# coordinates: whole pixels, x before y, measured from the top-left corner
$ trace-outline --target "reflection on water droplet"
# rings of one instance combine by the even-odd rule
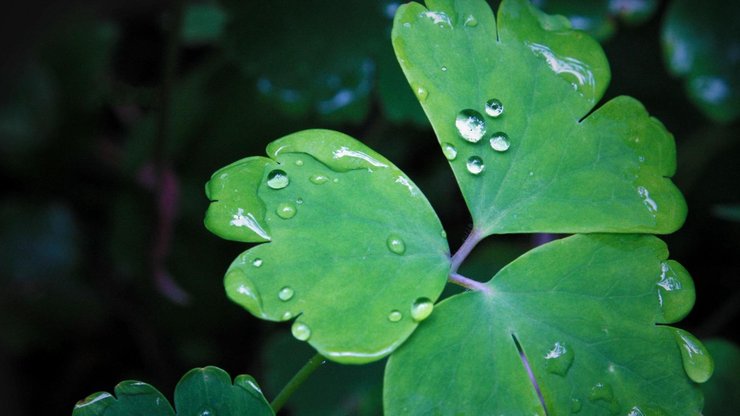
[[[486,114],[495,118],[500,117],[504,110],[504,106],[500,100],[494,98],[486,102],[485,106],[485,110]]]
[[[474,175],[478,175],[485,170],[485,166],[483,161],[480,157],[476,156],[471,156],[466,163],[467,171]]]
[[[204,409],[199,412],[199,416],[215,416],[215,412],[214,412],[210,409],[206,409],[208,408]]]
[[[276,190],[286,188],[289,184],[289,178],[286,172],[279,169],[275,169],[270,172],[267,177],[267,185],[271,188]]]
[[[479,142],[486,133],[486,124],[480,113],[474,110],[468,109],[460,111],[456,117],[455,124],[460,136],[467,141],[473,143]]]
[[[657,285],[661,287],[667,291],[673,291],[682,289],[682,284],[678,279],[675,272],[671,268],[667,262],[661,262],[661,278]]]
[[[565,376],[568,372],[574,360],[574,351],[564,343],[560,342],[556,342],[552,348],[544,357],[546,361],[545,364],[546,370],[551,373],[561,376]]]
[[[294,295],[294,290],[287,286],[281,289],[278,294],[278,298],[283,301],[288,301],[292,299]]]
[[[318,185],[323,184],[329,181],[328,177],[324,175],[314,175],[309,178],[309,179],[313,184],[317,184]]]
[[[245,308],[257,316],[262,316],[262,302],[259,293],[253,283],[241,269],[234,268],[227,273],[224,279],[224,285],[228,296],[231,300]]]
[[[292,203],[286,202],[278,205],[276,212],[279,217],[284,219],[288,219],[293,218],[296,214],[296,208]]]
[[[498,152],[504,152],[509,149],[510,145],[510,141],[508,135],[502,132],[499,132],[494,134],[491,138],[489,142],[492,149]]]
[[[417,86],[414,90],[415,94],[417,97],[419,101],[423,102],[427,99],[428,95],[428,90],[423,87],[419,86]]]
[[[592,387],[589,397],[590,401],[596,401],[600,400],[608,402],[612,402],[614,398],[613,391],[611,385],[604,383],[598,383]]]
[[[527,42],[527,45],[535,55],[544,59],[552,71],[559,76],[571,83],[574,89],[583,96],[591,101],[595,101],[596,87],[596,83],[594,75],[591,69],[586,63],[572,57],[565,57],[558,55],[547,46],[540,44]]]
[[[443,143],[442,146],[443,153],[447,160],[455,160],[457,156],[457,150],[455,146],[449,143]]]
[[[465,26],[470,27],[474,27],[478,25],[478,21],[477,20],[474,16],[470,15],[466,18],[466,19],[464,23]]]
[[[297,339],[301,341],[306,341],[310,338],[311,334],[311,330],[306,324],[300,323],[297,321],[292,324],[291,331],[292,335]]]
[[[299,159],[294,162],[296,166],[300,166],[299,167],[304,165],[304,162],[301,160]]]
[[[300,197],[296,199],[296,204],[301,205],[305,202],[304,201],[302,197],[301,199]]]
[[[390,312],[387,319],[391,322],[399,322],[402,318],[402,314],[401,312],[397,310],[394,310]]]
[[[387,239],[387,246],[390,251],[396,254],[401,255],[405,253],[406,247],[404,242],[399,236],[395,235],[390,235]]]
[[[425,11],[421,15],[432,20],[432,22],[441,28],[452,28],[452,23],[450,18],[447,14],[443,12],[431,11]]]
[[[658,208],[657,203],[650,197],[649,192],[645,187],[639,186],[637,189],[638,193],[643,199],[643,203],[651,214],[656,215]]]
[[[627,415],[628,416],[646,416],[639,407],[635,406],[633,407],[632,407]]]
[[[571,413],[578,413],[582,410],[582,405],[581,400],[576,398],[572,398],[571,401]]]
[[[676,340],[681,351],[684,369],[689,378],[695,382],[699,383],[703,383],[711,377],[714,369],[714,362],[703,344],[691,334],[686,331],[679,329],[674,329]]]
[[[417,299],[413,304],[411,308],[411,316],[414,321],[419,322],[429,317],[433,311],[434,305],[432,301],[427,298],[423,297]]]
[[[292,318],[293,315],[292,314],[290,311],[285,311],[281,317],[281,319],[284,321],[286,321]]]
[[[676,322],[684,318],[690,312],[695,300],[695,295],[693,282],[687,270],[680,264],[672,260],[668,260],[660,263],[660,271],[659,280],[655,283],[658,287],[658,300],[661,310],[663,316],[662,323],[669,323]]]
[[[261,267],[263,263],[263,260],[259,258],[255,258],[252,262],[252,265],[257,268]]]
[[[441,71],[445,72],[449,69],[445,66],[442,66],[441,69]]]

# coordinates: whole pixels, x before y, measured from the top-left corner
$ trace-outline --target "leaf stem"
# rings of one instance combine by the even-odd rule
[[[325,363],[325,359],[322,355],[317,353],[299,370],[278,394],[270,404],[271,407],[276,414],[284,405],[290,397],[298,388],[318,367]]]
[[[472,251],[477,244],[482,240],[483,236],[474,228],[468,235],[463,243],[454,255],[452,256],[451,261],[450,276],[455,275],[459,268],[462,263]]]
[[[457,273],[451,273],[448,278],[450,282],[474,291],[481,291],[485,293],[490,294],[491,290],[486,284],[473,280]]]

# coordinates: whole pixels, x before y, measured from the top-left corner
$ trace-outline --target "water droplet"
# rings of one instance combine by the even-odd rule
[[[276,212],[279,217],[284,219],[288,219],[293,218],[296,214],[296,208],[292,203],[286,202],[278,205]]]
[[[571,401],[571,413],[578,413],[582,410],[582,405],[581,400],[576,398],[572,398]]]
[[[440,235],[441,237],[446,239],[447,238],[447,234],[445,230],[441,230]]]
[[[689,313],[693,306],[695,301],[695,294],[694,285],[690,275],[682,265],[672,260],[668,260],[660,264],[660,271],[659,280],[655,283],[658,287],[658,301],[661,308],[662,318],[660,323],[671,323],[676,322],[682,319]]]
[[[288,301],[292,299],[294,295],[294,290],[287,286],[281,289],[278,294],[278,298],[283,301]]]
[[[468,109],[460,111],[456,117],[455,124],[461,137],[467,141],[473,143],[477,143],[482,139],[486,132],[486,125],[480,113],[474,110]]]
[[[302,197],[301,199],[300,197],[296,199],[296,204],[301,205],[305,202],[304,201]]]
[[[457,150],[455,146],[449,143],[443,143],[442,146],[443,153],[447,160],[455,160],[457,156]]]
[[[235,268],[228,271],[224,279],[224,284],[228,297],[233,301],[258,316],[262,316],[262,302],[259,293],[253,283],[241,269]]]
[[[447,14],[443,12],[431,11],[426,11],[422,13],[422,16],[426,17],[432,20],[432,22],[441,28],[452,28],[452,22],[450,18]]]
[[[637,189],[638,193],[643,199],[643,203],[651,214],[655,215],[658,209],[657,203],[650,197],[649,192],[644,186],[638,186]]]
[[[287,311],[282,314],[281,319],[284,321],[286,321],[292,318],[293,316],[291,312],[289,311]]]
[[[424,320],[429,317],[433,310],[434,306],[433,302],[427,298],[423,297],[417,299],[413,304],[411,308],[411,316],[414,321],[419,322]]]
[[[633,408],[632,407],[627,415],[628,416],[645,416],[645,415],[639,407],[635,406]]]
[[[562,56],[556,54],[547,46],[540,44],[527,42],[527,45],[534,54],[544,60],[553,72],[571,84],[574,89],[584,97],[593,102],[596,98],[596,83],[593,71],[588,64],[572,57]]]
[[[335,178],[331,181],[334,183],[338,183],[339,181],[339,179],[337,178]]]
[[[471,156],[468,160],[466,164],[467,169],[470,173],[474,175],[478,175],[485,170],[485,166],[483,161],[480,157],[476,156]]]
[[[545,364],[546,370],[551,373],[561,376],[565,376],[569,370],[574,360],[574,351],[564,343],[556,341],[553,347],[544,357],[546,361]]]
[[[207,409],[204,409],[199,412],[199,416],[215,416],[215,412],[212,411],[212,410],[205,408]]]
[[[596,383],[592,388],[589,397],[590,401],[598,401],[613,402],[614,397],[613,392],[611,385],[604,383]]]
[[[713,360],[704,346],[701,342],[688,332],[680,329],[674,329],[676,340],[681,351],[684,369],[689,378],[695,382],[702,383],[708,380],[711,376],[714,369],[714,364]]]
[[[323,184],[329,181],[328,177],[324,175],[314,175],[309,178],[309,179],[313,184],[317,184],[318,185]]]
[[[427,99],[428,95],[428,90],[420,86],[419,86],[414,89],[414,91],[419,101],[423,102]]]
[[[309,327],[305,324],[295,321],[291,328],[292,335],[297,339],[301,341],[307,341],[311,335],[311,331]]]
[[[252,261],[252,265],[257,268],[261,267],[263,263],[263,260],[260,258],[256,258]]]
[[[402,318],[402,314],[401,312],[397,310],[394,310],[390,312],[387,318],[390,322],[399,322]]]
[[[449,69],[445,66],[442,66],[441,69],[441,71],[445,72]]]
[[[387,239],[387,246],[390,251],[396,254],[401,255],[405,253],[406,247],[404,242],[399,236],[395,235],[390,235]]]
[[[502,115],[504,108],[503,103],[499,100],[494,98],[487,101],[485,105],[485,110],[486,114],[492,117],[496,118]]]
[[[299,159],[294,162],[296,166],[300,166],[299,167],[304,165],[304,161]]]
[[[289,178],[286,172],[279,169],[275,169],[270,172],[267,177],[267,185],[271,188],[276,190],[286,188],[289,184]]]
[[[504,152],[509,149],[510,145],[510,141],[508,135],[502,132],[499,132],[494,134],[491,138],[489,142],[492,149],[498,152]]]
[[[474,27],[478,25],[478,21],[477,20],[474,16],[470,15],[466,18],[466,19],[464,23],[465,26],[470,27]]]

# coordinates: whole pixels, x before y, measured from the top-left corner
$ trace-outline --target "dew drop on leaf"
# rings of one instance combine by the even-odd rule
[[[712,359],[708,352],[702,343],[691,334],[681,329],[674,329],[676,340],[680,348],[683,362],[683,366],[686,373],[691,380],[697,383],[702,383],[708,380],[712,375],[714,368],[714,364]]]
[[[263,263],[263,260],[260,258],[256,258],[252,261],[252,265],[257,268],[261,267]]]
[[[292,299],[294,295],[294,290],[287,286],[281,289],[278,294],[278,298],[283,301],[288,301]]]
[[[638,194],[642,197],[643,203],[651,214],[656,215],[658,208],[657,203],[650,197],[649,192],[645,187],[639,186],[637,189]]]
[[[428,95],[428,91],[425,87],[418,86],[414,88],[414,92],[420,102],[424,102],[427,99]]]
[[[449,69],[445,66],[442,66],[441,69],[441,71],[445,72]]]
[[[304,162],[301,160],[299,159],[294,162],[296,166],[300,166],[299,167],[304,165]]]
[[[449,143],[443,143],[442,146],[443,153],[446,158],[446,159],[451,161],[456,159],[457,155],[457,150],[455,146]]]
[[[389,313],[388,317],[387,317],[390,322],[399,322],[402,318],[402,314],[401,312],[397,310],[394,310]]]
[[[486,124],[481,114],[475,110],[469,109],[461,110],[456,117],[455,124],[460,136],[465,140],[472,143],[477,143],[482,139],[486,132]]]
[[[296,208],[292,203],[286,202],[278,205],[276,212],[279,217],[284,219],[288,219],[293,218],[296,214]]]
[[[494,134],[491,138],[489,142],[492,149],[498,152],[504,152],[509,149],[510,145],[510,141],[508,135],[502,132],[499,132]]]
[[[300,323],[296,321],[292,324],[291,331],[292,335],[297,339],[301,341],[306,341],[310,338],[311,334],[311,330],[306,324]]]
[[[387,238],[386,244],[388,248],[391,252],[396,254],[401,255],[405,253],[406,247],[404,242],[401,238],[396,235],[392,235]]]
[[[575,414],[580,412],[582,408],[582,404],[580,399],[575,398],[571,398],[571,413]]]
[[[309,179],[313,184],[317,184],[318,185],[323,184],[329,181],[328,177],[324,175],[314,175],[309,178]]]
[[[284,312],[281,318],[284,321],[286,321],[292,318],[293,315],[292,314],[290,311],[285,311],[287,312]]]
[[[261,315],[262,305],[261,298],[253,283],[241,269],[233,269],[226,274],[224,281],[227,294],[231,300],[237,303],[257,315]]]
[[[612,402],[614,398],[613,391],[611,385],[604,383],[596,383],[592,388],[589,397],[590,401],[599,401]]]
[[[561,376],[565,376],[569,370],[574,360],[574,353],[572,349],[564,343],[560,342],[556,342],[552,348],[544,357],[546,370],[551,373]]]
[[[466,167],[469,172],[474,175],[478,175],[485,170],[485,166],[483,161],[480,157],[476,156],[472,156],[467,160]]]
[[[478,21],[477,20],[474,16],[470,15],[466,18],[466,19],[464,23],[465,26],[470,27],[474,27],[478,25]]]
[[[433,302],[427,298],[423,297],[417,299],[413,304],[411,308],[411,316],[414,321],[419,322],[424,320],[429,317],[433,310],[434,306]]]
[[[270,172],[267,177],[267,184],[270,188],[275,190],[282,189],[288,186],[290,181],[288,176],[286,172],[279,169],[275,169]]]
[[[212,410],[205,408],[207,409],[204,409],[199,412],[199,416],[215,416],[215,412],[212,411]]]
[[[487,101],[485,105],[485,113],[490,116],[496,118],[502,115],[504,108],[503,103],[499,100],[494,98]]]

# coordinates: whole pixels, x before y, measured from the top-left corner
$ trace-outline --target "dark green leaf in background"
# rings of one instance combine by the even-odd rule
[[[703,410],[703,416],[719,416],[728,414],[740,408],[740,348],[731,342],[723,339],[710,339],[703,342],[717,364],[713,377],[706,383],[702,384],[702,388],[705,398],[705,406]]]

